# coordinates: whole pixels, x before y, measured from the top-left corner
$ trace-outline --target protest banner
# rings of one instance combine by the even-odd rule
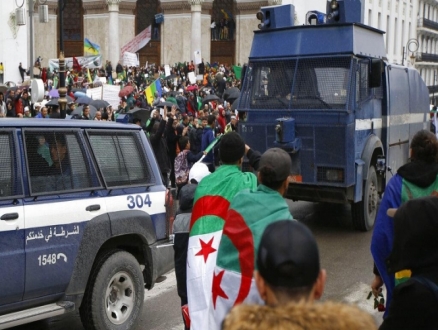
[[[202,61],[201,53],[198,49],[198,51],[195,51],[194,54],[194,64],[197,65],[201,63]]]
[[[151,25],[150,25],[133,39],[122,47],[121,50],[121,57],[123,58],[124,53],[127,52],[135,53],[136,52],[145,46],[151,39]]]
[[[137,54],[129,52],[125,52],[123,55],[123,65],[129,67],[134,66],[134,67],[138,65],[138,59]]]
[[[169,65],[165,65],[164,67],[165,73],[165,77],[167,77],[171,75],[170,67]]]
[[[194,72],[189,72],[188,74],[188,78],[191,84],[195,84],[196,82],[196,76]]]
[[[108,102],[113,108],[115,110],[117,109],[120,103],[120,99],[118,95],[120,91],[120,86],[114,85],[104,85],[103,88],[103,92],[102,99]]]
[[[102,98],[102,87],[100,86],[101,87],[90,88],[86,90],[86,95],[90,97],[94,100],[101,100]]]
[[[102,58],[101,54],[96,56],[91,56],[75,57],[78,63],[81,67],[90,68],[98,68],[102,66]],[[51,71],[55,70],[59,70],[59,60],[57,59],[49,59],[49,67]],[[73,68],[74,62],[73,57],[67,57],[69,58],[65,58],[65,63],[66,69],[70,70]]]

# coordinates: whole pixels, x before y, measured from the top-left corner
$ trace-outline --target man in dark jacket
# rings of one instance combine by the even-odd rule
[[[190,148],[192,152],[196,154],[200,152],[201,151],[202,141],[203,129],[207,124],[207,118],[205,117],[203,118],[202,119],[202,125],[198,124],[196,120],[195,123],[195,127],[191,130],[189,134]]]
[[[209,115],[207,118],[207,125],[203,130],[201,149],[203,151],[212,143],[215,138],[214,134],[214,130],[216,119],[217,118],[213,115]],[[208,167],[210,172],[212,173],[215,171],[214,156],[214,151],[212,150],[204,157],[203,161]]]
[[[159,115],[161,115],[157,112],[154,113],[153,117],[150,122],[146,129],[150,135],[149,139],[155,155],[163,179],[163,183],[167,188],[168,184],[168,176],[171,169],[170,164],[169,158],[167,150],[167,143],[164,134],[168,118],[167,115],[167,110],[168,109],[164,108],[164,114],[160,121]]]

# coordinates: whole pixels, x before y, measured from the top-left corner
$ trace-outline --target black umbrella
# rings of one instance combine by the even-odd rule
[[[83,106],[78,106],[71,114],[71,116],[77,115],[82,116]],[[96,114],[97,110],[94,106],[90,105],[89,106],[90,110],[90,114],[91,118],[94,118],[95,114]]]
[[[178,95],[178,92],[176,91],[172,91],[168,92],[168,95],[172,97],[174,97]]]
[[[240,95],[240,90],[236,87],[232,87],[228,88],[224,91],[223,98],[228,101],[228,97],[231,95],[235,95],[236,94]]]
[[[156,107],[163,108],[166,106],[169,108],[173,107],[171,106],[176,106],[177,109],[179,109],[178,105],[174,103],[167,101],[163,102],[160,102],[160,103],[156,105]]]
[[[209,94],[205,96],[202,101],[203,104],[207,103],[211,101],[213,101],[220,100],[220,99],[217,95],[213,94]]]
[[[73,94],[75,92],[81,92],[86,93],[86,89],[82,88],[73,88],[72,90]]]
[[[103,100],[93,100],[88,104],[91,105],[97,108],[97,109],[104,108],[105,108],[110,105],[107,101]]]
[[[228,94],[226,98],[224,95],[224,99],[229,102],[231,103],[235,101],[236,99],[240,97],[240,91],[238,92],[234,92],[230,94]]]
[[[80,96],[76,101],[76,103],[81,104],[89,104],[93,101],[92,98],[91,98],[87,96]]]
[[[163,79],[167,79],[165,80],[177,78],[179,77],[175,74],[172,74],[168,76]]]
[[[232,103],[231,108],[233,110],[237,110],[238,105],[239,107],[240,100],[240,96]]]
[[[136,107],[127,112],[129,113],[127,114],[132,114],[133,118],[133,119],[137,118],[141,120],[141,126],[144,127],[145,127],[147,121],[150,117],[151,112],[149,109],[139,108]]]

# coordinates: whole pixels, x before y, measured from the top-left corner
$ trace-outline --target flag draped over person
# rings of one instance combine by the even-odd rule
[[[215,326],[210,326],[210,330],[220,329],[222,322],[232,307],[241,303],[258,304],[264,304],[259,295],[252,276],[255,269],[255,259],[262,234],[268,225],[279,220],[289,220],[293,219],[287,204],[279,193],[261,184],[256,191],[243,191],[234,197],[228,212],[217,256],[216,266],[214,271],[212,285],[212,295],[213,303],[210,307],[209,313],[215,320]]]
[[[206,177],[199,183],[195,195],[190,227],[189,242],[187,256],[187,287],[189,310],[191,322],[191,330],[211,329],[215,322],[214,318],[210,317],[208,313],[213,302],[212,291],[213,275],[218,250],[223,228],[230,202],[237,193],[245,189],[257,189],[257,180],[254,174],[249,172],[242,173],[240,169],[241,160],[245,151],[245,143],[237,133],[229,133],[221,138],[220,149],[220,156],[223,164],[213,173]]]

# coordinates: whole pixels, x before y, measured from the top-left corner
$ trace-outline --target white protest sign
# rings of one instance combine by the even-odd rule
[[[197,75],[196,78],[198,81],[203,81],[203,75]]]
[[[103,100],[107,101],[113,108],[115,110],[117,109],[120,103],[120,98],[118,95],[120,91],[120,86],[112,85],[104,85],[103,88]]]
[[[191,84],[195,84],[196,82],[196,76],[194,72],[189,72],[188,74],[188,78]]]
[[[137,66],[138,62],[137,56],[135,53],[125,52],[123,55],[123,65],[128,66]]]
[[[106,84],[107,82],[107,81],[106,77],[99,77],[100,82],[102,82],[102,84]]]
[[[171,72],[170,74],[171,70],[170,72],[170,67],[169,65],[165,65],[164,67],[165,73],[165,77],[166,77],[170,76]]]
[[[195,51],[194,54],[194,64],[197,65],[201,63],[202,61],[201,53],[198,49],[198,51]]]
[[[94,100],[98,100],[102,99],[102,86],[88,89],[87,88],[86,95],[90,97]]]

